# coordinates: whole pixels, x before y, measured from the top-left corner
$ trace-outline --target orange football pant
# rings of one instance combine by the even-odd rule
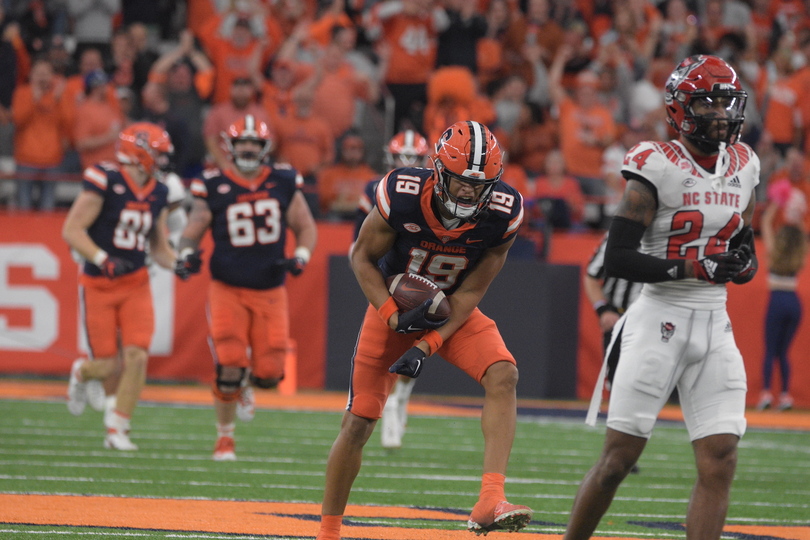
[[[284,364],[288,346],[289,329],[288,301],[286,288],[282,286],[266,290],[260,290],[231,286],[212,279],[209,288],[209,324],[216,360],[220,365],[232,367],[250,368],[257,378],[282,378],[284,374]],[[252,358],[248,359],[248,347]]]
[[[96,277],[83,274],[80,278],[80,293],[84,306],[84,325],[89,345],[91,359],[115,358],[118,350],[118,336],[120,331],[120,340],[122,347],[135,346],[148,350],[154,330],[154,313],[151,290],[147,268],[145,267],[131,273],[114,279],[101,276]]]
[[[420,334],[398,334],[383,323],[374,306],[369,306],[365,315],[353,362],[348,410],[362,418],[379,419],[388,396],[399,375],[388,372],[389,367],[397,361],[401,355],[414,345]],[[505,361],[517,364],[507,348],[494,322],[476,308],[462,326],[444,342],[438,353],[442,358],[459,368],[480,383],[488,368],[496,362]],[[429,376],[430,369],[428,365],[422,376]]]

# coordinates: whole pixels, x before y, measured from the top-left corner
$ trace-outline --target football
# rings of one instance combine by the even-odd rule
[[[403,273],[389,276],[386,280],[389,292],[396,302],[400,312],[406,312],[419,306],[427,299],[434,300],[424,318],[432,321],[442,321],[450,316],[450,304],[444,293],[434,282],[427,278],[413,273]]]

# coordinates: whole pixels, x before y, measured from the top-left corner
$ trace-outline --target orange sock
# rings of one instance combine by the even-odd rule
[[[342,515],[322,515],[321,519],[320,530],[315,540],[340,540],[340,530],[342,523]]]
[[[505,475],[497,473],[484,473],[482,477],[482,485],[479,496],[479,500],[492,499],[497,499],[497,503],[503,500],[506,500],[504,487],[505,481]]]

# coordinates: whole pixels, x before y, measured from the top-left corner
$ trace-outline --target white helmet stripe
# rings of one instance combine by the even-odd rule
[[[253,116],[249,114],[245,116],[245,132],[251,133],[256,131],[255,126],[255,120]]]
[[[475,171],[482,171],[486,160],[487,145],[482,124],[469,120],[468,124],[471,134],[470,149],[468,161],[468,169]]]

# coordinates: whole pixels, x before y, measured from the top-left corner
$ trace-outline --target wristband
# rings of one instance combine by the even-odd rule
[[[100,248],[94,255],[92,260],[93,264],[99,267],[109,258],[107,252]]]
[[[184,259],[189,255],[193,254],[195,250],[194,249],[190,247],[185,247],[187,248],[184,248],[179,252],[178,257],[180,259]]]
[[[592,304],[593,309],[594,309],[598,314],[600,309],[608,304],[607,300],[604,299],[598,300]]]
[[[391,317],[394,313],[398,311],[398,307],[393,297],[389,297],[377,310],[379,315],[385,324],[389,326],[389,321]]]
[[[427,357],[437,352],[443,343],[443,339],[439,333],[435,330],[431,330],[420,338],[415,341],[414,345],[416,346],[419,342],[423,341],[428,344],[430,349],[427,355]]]
[[[300,246],[295,249],[294,254],[294,258],[299,258],[306,264],[308,263],[311,257],[311,252],[308,248],[303,246]]]
[[[611,304],[605,301],[601,301],[594,304],[594,308],[596,312],[597,316],[601,317],[602,314],[609,311],[615,313],[619,313],[617,308]]]

